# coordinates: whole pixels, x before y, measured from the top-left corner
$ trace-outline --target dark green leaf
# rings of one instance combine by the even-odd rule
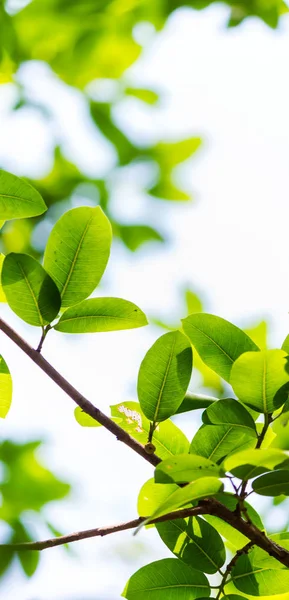
[[[7,364],[2,356],[0,354],[0,417],[5,418],[8,412],[11,405],[12,397],[12,378]]]
[[[198,570],[210,574],[216,573],[221,568],[225,561],[226,555],[224,544],[221,537],[215,529],[205,521],[197,516],[184,519],[178,519],[155,524],[160,536],[163,541],[174,554],[183,561]]]
[[[40,557],[40,552],[34,551],[28,551],[26,550],[17,552],[18,558],[24,572],[30,578],[35,572],[39,563]],[[27,529],[20,520],[13,523],[14,534],[12,538],[12,543],[21,543],[34,541],[29,533]]]
[[[220,462],[224,457],[243,446],[248,447],[254,447],[257,439],[252,436],[252,431],[244,427],[243,429],[239,426],[227,424],[229,425],[204,425],[198,430],[193,439],[190,446],[190,453],[206,457],[215,462]]]
[[[85,299],[92,293],[99,282],[105,270],[109,258],[111,242],[111,225],[99,206],[95,208],[87,207],[79,207],[66,212],[55,225],[48,240],[44,256],[44,266],[57,285],[61,295],[62,307],[68,307],[78,303]]]
[[[243,403],[260,412],[265,413],[271,413],[282,405],[288,397],[288,393],[287,389],[282,387],[289,381],[289,376],[285,370],[285,361],[286,353],[281,350],[263,350],[257,353],[255,352],[248,352],[239,357],[234,364],[232,368],[230,382],[237,396]],[[284,389],[277,394],[281,387]]]
[[[178,414],[195,410],[206,408],[218,400],[218,398],[216,398],[200,394],[194,394],[190,392],[187,392],[185,397],[175,414]]]
[[[244,332],[234,325],[227,321],[219,317],[210,314],[202,313],[195,313],[182,320],[184,330],[193,344],[204,363],[219,375],[229,382],[231,369],[234,362],[239,356],[245,352],[252,351],[258,351],[259,349],[249,337]]]
[[[132,401],[127,401],[111,407],[111,416],[120,419],[119,425],[142,444],[145,445],[147,442],[150,429],[150,423],[141,410],[140,405]],[[165,459],[173,455],[188,452],[189,448],[189,443],[183,432],[171,421],[168,420],[158,425],[154,433],[153,442],[156,448],[156,453],[160,458]]]
[[[208,407],[202,416],[202,419],[205,424],[222,425],[231,425],[242,428],[239,430],[241,431],[247,430],[248,433],[254,436],[256,435],[256,429],[254,421],[252,417],[245,407],[237,401],[228,397],[228,399],[219,400]]]
[[[259,477],[253,481],[252,486],[253,490],[257,493],[264,496],[277,496],[283,494],[289,497],[289,470],[276,470],[276,471],[268,473]]]
[[[243,555],[238,558],[237,562],[232,571],[232,579],[234,584],[237,589],[246,594],[257,596],[271,596],[276,594],[280,594],[288,592],[289,584],[289,570],[283,565],[263,551],[259,548],[255,548],[250,551],[248,555]]]
[[[137,328],[148,324],[145,314],[133,303],[119,298],[109,298],[101,297],[86,300],[66,310],[61,317],[59,321],[54,327],[58,331],[75,334],[84,333],[103,332]]]
[[[149,420],[155,423],[165,420],[175,413],[182,402],[188,387],[192,370],[192,351],[190,343],[184,335],[178,331],[174,331],[165,334],[158,339],[149,350],[146,355],[141,364],[138,377],[138,396],[141,407],[144,413]]]
[[[0,170],[0,219],[4,220],[31,217],[39,215],[45,212],[47,208],[41,196],[29,183],[14,175],[3,170]]]
[[[0,577],[8,570],[10,566],[15,555],[15,553],[12,549],[0,544]],[[6,542],[7,544],[12,543],[10,539],[9,538]]]
[[[52,279],[38,262],[30,256],[23,254],[10,253],[5,258],[2,270],[2,285],[10,308],[22,319],[31,325],[43,327],[51,322],[58,314],[60,307],[60,296],[57,287]]]
[[[156,483],[187,483],[203,477],[221,477],[225,474],[221,467],[217,465],[213,462],[203,457],[191,454],[185,454],[181,455],[177,455],[169,459],[163,461],[155,468],[155,479]]]
[[[193,569],[178,559],[168,558],[148,564],[137,571],[128,581],[122,594],[127,600],[169,600],[192,600],[199,597],[203,594],[209,593],[209,584],[205,575]]]

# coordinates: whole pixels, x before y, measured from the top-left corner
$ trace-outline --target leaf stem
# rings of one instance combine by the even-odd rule
[[[51,328],[51,325],[49,324],[44,328],[43,326],[42,331],[42,335],[40,339],[40,341],[37,348],[36,347],[36,351],[40,353],[42,349],[44,341],[48,333]]]
[[[249,543],[248,543],[242,548],[236,552],[236,553],[230,562],[227,566],[225,571],[221,582],[219,587],[219,591],[217,595],[216,600],[219,600],[223,592],[229,576],[239,557],[244,554],[247,554],[250,549],[254,544],[251,540]]]

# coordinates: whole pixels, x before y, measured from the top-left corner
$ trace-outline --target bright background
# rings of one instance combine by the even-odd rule
[[[281,28],[275,32],[253,18],[237,29],[224,30],[227,9],[215,7],[199,13],[184,9],[174,13],[139,61],[126,73],[131,83],[163,89],[163,99],[160,107],[142,107],[133,100],[126,99],[118,107],[117,118],[128,134],[138,139],[198,135],[204,139],[203,146],[194,159],[178,170],[177,178],[194,192],[195,202],[186,204],[169,203],[160,211],[153,198],[143,207],[139,183],[150,175],[143,169],[126,168],[119,176],[114,200],[116,213],[124,219],[134,216],[135,220],[154,214],[154,218],[170,236],[170,245],[145,247],[135,255],[129,254],[119,243],[115,244],[100,293],[122,297],[135,302],[148,314],[170,320],[180,317],[183,310],[179,290],[185,282],[197,290],[206,301],[207,310],[243,326],[251,325],[262,317],[269,321],[271,346],[280,345],[288,332],[289,291],[288,230],[289,148],[289,82],[288,78],[289,18],[283,17]],[[152,474],[152,468],[102,429],[81,429],[73,419],[73,403],[1,334],[1,349],[12,371],[14,383],[13,406],[6,421],[1,424],[2,435],[20,440],[42,437],[47,440],[43,455],[47,464],[61,477],[75,484],[70,500],[49,506],[44,512],[65,532],[109,524],[133,518],[136,514],[136,502],[139,488]],[[118,599],[127,579],[139,566],[169,554],[153,529],[133,537],[131,532],[74,544],[70,555],[61,548],[44,551],[37,574],[27,581],[16,567],[2,581],[2,596],[7,600],[111,600]],[[136,398],[136,378],[141,359],[160,331],[151,325],[145,329],[78,337],[50,333],[45,343],[44,356],[88,398],[108,414],[110,404]],[[89,124],[80,96],[56,80],[44,65],[35,61],[21,68],[21,77],[33,94],[45,97],[57,117],[58,132],[70,158],[90,174],[104,175],[112,160],[109,148],[89,130]],[[5,169],[35,177],[44,175],[50,169],[51,133],[44,120],[30,109],[20,116],[9,112],[15,96],[13,85],[2,86],[0,101],[0,162]],[[37,343],[37,332],[21,323],[6,306],[3,315],[32,345]],[[197,416],[193,414],[178,420],[191,438],[197,426]],[[279,508],[270,513],[276,527],[283,517]],[[140,29],[139,35],[151,35],[149,30]]]

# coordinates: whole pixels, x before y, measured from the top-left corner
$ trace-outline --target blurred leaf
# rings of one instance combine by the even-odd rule
[[[103,332],[132,329],[144,326],[148,324],[145,314],[133,303],[119,298],[109,298],[102,297],[85,300],[66,310],[62,315],[59,321],[53,328],[57,330],[66,333],[82,333]]]
[[[17,552],[18,558],[24,572],[30,578],[35,572],[39,563],[40,557],[40,552],[34,551],[29,551],[26,550]],[[26,528],[20,520],[18,520],[13,523],[13,527],[14,533],[12,539],[12,543],[22,543],[34,541]]]
[[[5,418],[8,412],[11,405],[12,397],[12,389],[13,385],[12,382],[12,378],[7,364],[2,356],[0,354],[0,417]]]
[[[245,332],[253,341],[260,349],[266,349],[267,347],[267,341],[268,329],[267,322],[263,320],[264,321],[261,321],[253,327],[247,328],[244,330]]]
[[[155,91],[148,89],[143,88],[127,87],[125,90],[126,95],[134,97],[150,105],[154,104],[158,101],[159,97],[159,96]]]
[[[47,208],[41,196],[30,184],[16,176],[3,170],[0,170],[0,219],[2,220],[30,217],[42,214]]]
[[[180,331],[174,331],[163,335],[156,341],[146,354],[140,366],[137,385],[139,401],[142,409],[147,418],[154,423],[165,420],[175,413],[184,398],[190,380],[192,369],[192,352],[191,347],[185,336]]]
[[[234,325],[227,321],[214,315],[203,313],[198,314],[194,314],[182,320],[184,330],[199,354],[204,363],[216,372],[228,382],[233,363],[242,353],[250,351],[258,351],[259,349],[249,337],[244,332]]]
[[[66,212],[55,225],[49,237],[44,256],[44,267],[57,285],[61,295],[62,307],[69,307],[85,299],[92,293],[102,277],[109,258],[111,241],[111,225],[99,206],[95,208],[87,207],[79,207]]]
[[[60,307],[60,295],[56,285],[53,280],[36,260],[28,255],[16,253],[10,253],[5,258],[2,269],[1,281],[3,289],[10,307],[18,316],[26,322],[32,325],[42,327],[50,323],[58,314]]]
[[[5,302],[6,304],[7,300],[5,294],[3,290],[2,281],[1,283],[2,271],[3,264],[5,257],[5,255],[4,254],[0,254],[0,302]]]
[[[145,243],[154,241],[159,242],[164,242],[164,237],[155,229],[149,226],[145,225],[135,225],[119,225],[117,228],[117,232],[128,249],[134,252]]]

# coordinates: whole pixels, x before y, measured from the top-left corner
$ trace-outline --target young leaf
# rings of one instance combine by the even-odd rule
[[[182,402],[188,387],[192,370],[192,351],[190,343],[184,335],[178,331],[173,331],[165,334],[158,339],[149,350],[143,360],[140,367],[137,384],[139,401],[143,412],[148,419],[155,423],[165,420],[174,414]]]
[[[39,215],[45,212],[47,208],[40,194],[28,183],[24,180],[16,176],[1,169],[0,172],[0,219],[3,220],[32,217]]]
[[[107,298],[101,297],[86,300],[66,310],[63,314],[58,322],[54,327],[56,330],[67,333],[85,333],[115,331],[140,327],[148,324],[145,314],[133,303],[119,298]]]
[[[196,313],[189,316],[182,320],[184,330],[193,344],[204,363],[224,379],[229,381],[231,369],[234,362],[242,353],[250,351],[258,351],[259,349],[256,345],[244,332],[234,325],[227,321],[214,315],[203,313]]]
[[[262,475],[253,481],[252,486],[253,490],[257,493],[264,496],[277,496],[283,494],[289,497],[289,470],[277,470],[272,472]]]
[[[173,558],[167,558],[149,564],[143,567],[131,576],[124,589],[122,596],[128,600],[169,600],[192,600],[200,597],[200,595],[210,593],[209,583],[205,575],[193,569],[180,560]]]
[[[60,307],[60,297],[58,289],[54,282],[44,269],[35,259],[28,255],[22,254],[10,253],[5,258],[2,270],[2,285],[10,308],[23,320],[31,325],[43,327],[51,322],[58,314]]]
[[[227,425],[233,425],[242,428],[241,431],[247,430],[248,433],[254,436],[256,435],[256,429],[254,421],[252,417],[245,407],[237,401],[228,397],[227,399],[219,400],[208,407],[202,416],[203,423],[207,424],[220,425],[226,424]]]
[[[0,417],[5,418],[9,410],[11,404],[12,398],[12,378],[7,364],[2,356],[0,354]]]
[[[155,525],[162,540],[173,553],[184,562],[189,565],[200,571],[210,574],[216,573],[221,568],[225,561],[226,555],[224,544],[216,529],[199,517],[191,517],[184,519],[179,519],[158,523]]]
[[[219,399],[213,397],[201,394],[196,394],[189,392],[187,392],[185,397],[181,404],[178,408],[175,414],[179,414],[190,411],[199,409],[206,408],[218,400]]]
[[[198,430],[193,439],[190,446],[190,453],[199,455],[210,459],[217,463],[221,461],[224,457],[243,446],[248,447],[254,447],[256,444],[256,433],[254,438],[253,435],[253,430],[237,425],[204,425]]]
[[[269,556],[263,551],[257,548],[250,551],[248,555],[243,555],[239,557],[231,573],[233,582],[236,588],[243,593],[256,596],[271,596],[288,592],[289,584],[289,570],[275,559]],[[266,560],[262,566],[262,555]]]
[[[179,489],[177,484],[156,484],[154,479],[149,479],[141,488],[138,496],[137,507],[138,513],[140,517],[147,517],[156,511],[159,505],[165,501],[172,493]]]
[[[266,449],[254,449],[238,452],[227,458],[222,465],[226,471],[230,472],[235,476],[241,479],[246,480],[256,477],[267,471],[280,467],[284,468],[285,465],[289,467],[289,454],[281,450],[270,448]]]
[[[156,483],[187,483],[203,477],[220,477],[224,476],[224,472],[221,467],[217,465],[213,462],[203,457],[191,454],[183,454],[181,455],[177,455],[172,458],[163,461],[155,468],[155,479]]]
[[[127,401],[110,407],[112,417],[121,418],[119,425],[143,445],[147,444],[150,428],[150,423],[141,410],[140,406],[137,402]],[[159,423],[154,433],[153,442],[156,448],[156,453],[160,458],[165,459],[175,454],[187,453],[189,449],[189,443],[184,433],[171,421],[167,420],[166,422]]]
[[[0,302],[7,302],[5,294],[3,290],[3,287],[1,281],[2,272],[3,264],[5,257],[5,255],[1,253],[0,256]]]
[[[223,489],[223,484],[215,477],[204,477],[186,485],[186,486],[175,491],[162,503],[158,507],[152,515],[151,515],[149,520],[159,517],[184,506],[196,500],[198,500],[208,496],[214,496]]]
[[[288,397],[288,390],[286,384],[289,380],[289,375],[285,370],[285,361],[286,353],[281,350],[263,350],[258,352],[248,352],[239,357],[234,364],[232,368],[230,382],[237,396],[243,403],[260,412],[265,413],[271,413],[282,405]],[[282,388],[281,393],[278,391]]]
[[[49,237],[44,256],[44,267],[56,283],[61,295],[62,307],[68,307],[78,303],[87,298],[93,291],[98,284],[105,270],[109,256],[112,236],[110,223],[100,207],[79,207],[66,212],[55,225]]]

